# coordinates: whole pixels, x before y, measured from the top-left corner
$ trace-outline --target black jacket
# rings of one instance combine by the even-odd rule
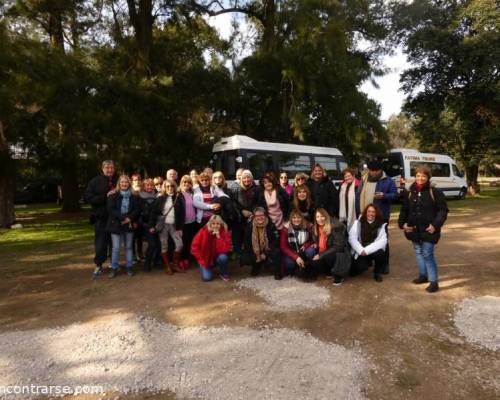
[[[248,189],[244,189],[239,185],[234,185],[230,187],[231,193],[231,198],[233,202],[233,206],[237,213],[240,221],[245,221],[248,219],[242,215],[242,210],[253,212],[253,208],[255,203],[255,197],[257,194],[257,186],[253,185]]]
[[[310,178],[307,182],[307,185],[311,193],[311,197],[316,208],[323,208],[328,212],[330,216],[334,217],[338,217],[339,209],[339,194],[338,190],[333,183],[328,177],[324,177],[323,179],[317,182]]]
[[[90,180],[84,193],[84,197],[85,201],[91,205],[92,211],[95,217],[105,219],[108,217],[107,208],[107,194],[110,190],[115,188],[117,183],[118,177],[114,175],[111,179],[112,186],[110,189],[109,182],[109,178],[101,174],[95,177]]]
[[[133,230],[132,223],[137,222],[141,211],[141,202],[139,196],[131,195],[130,198],[129,209],[127,214],[122,214],[121,211],[122,200],[123,198],[119,191],[118,191],[107,198],[107,206],[108,218],[106,228],[107,232],[118,234],[125,232],[130,232]],[[131,224],[120,224],[127,217],[131,220]]]
[[[175,219],[175,224],[176,230],[182,230],[184,225],[185,217],[185,200],[183,195],[179,193],[175,193],[173,199],[175,203],[174,207]],[[159,196],[153,205],[149,220],[149,227],[151,228],[156,226],[157,220],[160,215],[162,215],[166,200],[166,196]]]
[[[269,220],[268,224],[266,227],[266,232],[268,240],[269,247],[269,251],[266,255],[267,257],[267,261],[273,265],[281,263],[280,262],[279,233],[276,228],[274,224]],[[252,241],[253,223],[251,222],[246,225],[245,229],[243,245],[242,258],[242,265],[251,265],[255,263],[256,259],[255,253],[253,251]]]
[[[288,220],[289,215],[290,211],[290,199],[286,191],[282,187],[278,186],[276,188],[277,194],[277,198],[279,202],[280,208],[283,213],[283,221]],[[261,186],[257,186],[255,190],[254,203],[252,209],[258,206],[264,208],[267,213],[268,207],[265,198],[264,190]]]
[[[154,204],[156,200],[156,198],[144,198],[139,196],[141,200],[141,206],[140,223],[144,226],[149,226],[149,222],[151,214],[153,211]]]
[[[416,190],[416,185],[414,182],[408,191],[404,191],[402,199],[402,203],[398,223],[401,230],[405,223],[409,226],[415,228],[413,232],[405,233],[406,238],[414,242],[420,242],[424,241],[436,244],[440,238],[441,227],[447,219],[448,209],[445,197],[441,190],[426,184],[419,195]],[[436,229],[433,234],[428,233],[425,229],[430,225],[431,223]]]

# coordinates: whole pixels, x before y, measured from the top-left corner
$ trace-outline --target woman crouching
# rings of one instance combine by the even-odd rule
[[[229,259],[228,255],[232,249],[232,240],[230,231],[228,229],[227,225],[219,215],[212,215],[205,226],[200,229],[193,239],[191,247],[191,253],[194,257],[199,265],[202,281],[207,282],[212,280],[214,276],[214,267],[218,267],[221,279],[226,282],[230,280],[229,271]]]
[[[279,238],[279,234],[275,226],[267,215],[266,210],[262,207],[256,207],[253,212],[253,219],[246,225],[245,233],[244,246],[241,263],[243,265],[251,265],[251,276],[257,276],[264,266],[272,270],[276,280],[282,279],[282,274],[280,261]]]
[[[362,213],[359,219],[354,222],[349,232],[349,242],[351,246],[354,257],[354,262],[351,269],[351,276],[357,275],[368,269],[374,262],[374,279],[378,282],[383,282],[382,274],[384,269],[385,257],[385,252],[387,244],[386,224],[380,211],[374,204],[369,204]]]
[[[280,248],[283,255],[283,261],[286,273],[292,276],[296,274],[300,277],[308,280],[313,274],[311,261],[316,253],[312,236],[312,224],[308,223],[301,212],[295,209],[290,213],[290,220],[281,231],[280,236]]]
[[[318,208],[315,213],[315,223],[313,229],[313,239],[318,252],[313,258],[313,266],[316,274],[323,273],[327,276],[333,276],[333,283],[337,286],[342,284],[350,268],[350,254],[346,254],[346,235],[345,226],[336,219],[332,218],[324,208]]]

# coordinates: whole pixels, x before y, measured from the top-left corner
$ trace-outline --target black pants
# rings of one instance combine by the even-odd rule
[[[310,267],[312,273],[316,275],[323,274],[327,276],[332,275],[332,269],[334,268],[336,260],[336,253],[332,253],[325,255],[318,260],[312,261]]]
[[[107,220],[104,218],[96,218],[94,226],[95,232],[95,253],[94,262],[96,266],[101,267],[106,260],[107,259],[108,249],[111,243],[111,239],[110,235],[106,230]]]
[[[253,261],[251,264],[252,266],[252,275],[258,275],[263,268],[270,269],[275,276],[278,275],[282,276],[282,269],[280,255],[281,253],[279,249],[272,249],[266,254],[266,258],[264,261],[258,262]]]
[[[133,255],[138,257],[141,258],[143,257],[143,243],[144,235],[143,231],[142,226],[137,227],[139,228],[134,229],[133,234]]]
[[[149,231],[149,227],[143,225],[142,230],[142,236],[146,239],[147,243],[147,247],[146,251],[144,267],[149,270],[155,261],[155,257],[158,250],[157,244],[158,240],[156,233],[152,233]]]
[[[199,224],[195,221],[188,224],[184,224],[182,232],[183,249],[182,250],[182,260],[189,260],[191,252],[191,247],[192,241],[199,229]]]
[[[369,255],[365,256],[360,256],[353,262],[351,274],[357,275],[367,270],[371,267],[373,263],[375,264],[374,273],[376,275],[382,274],[384,270],[386,261],[386,252],[382,250],[378,250],[378,251]]]

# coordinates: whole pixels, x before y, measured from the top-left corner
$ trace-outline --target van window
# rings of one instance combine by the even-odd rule
[[[254,178],[260,180],[265,173],[269,171],[274,171],[273,154],[269,153],[258,152],[254,152],[248,151],[246,154],[249,170],[253,173]]]
[[[383,169],[386,174],[390,177],[395,177],[401,175],[403,170],[402,157],[401,153],[392,153],[387,157],[382,160]]]
[[[214,171],[221,171],[224,175],[226,179],[230,180],[234,180],[236,173],[236,169],[240,167],[236,165],[237,151],[225,151],[223,152],[214,153],[212,158],[211,165]]]
[[[458,167],[454,164],[452,164],[452,167],[453,175],[458,177],[462,178],[464,177],[464,173],[458,169]]]
[[[328,175],[330,179],[340,179],[340,172],[337,167],[337,161],[336,157],[332,156],[314,156],[314,164],[319,164],[326,170]]]
[[[413,161],[414,162],[410,162],[410,166],[411,176],[415,177],[415,169],[422,165],[427,165],[431,171],[432,177],[450,177],[450,165],[447,163],[422,162],[417,162]]]
[[[291,153],[278,153],[278,167],[280,171],[284,171],[288,173],[289,177],[293,176],[298,172],[303,172],[308,173],[311,169],[311,158],[307,155],[303,155]]]

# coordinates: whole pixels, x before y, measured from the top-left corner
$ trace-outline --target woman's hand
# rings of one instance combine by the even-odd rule
[[[122,222],[121,224],[123,225],[128,224],[131,222],[130,218],[128,217],[126,217]]]
[[[429,224],[429,225],[426,229],[427,232],[431,234],[435,233],[436,229],[435,228],[432,224]]]
[[[367,254],[365,250],[364,250],[359,254],[362,256],[367,256]]]
[[[183,233],[183,231],[181,230],[177,230],[176,232],[179,237],[182,237]]]
[[[211,205],[211,206],[214,211],[218,211],[221,207],[220,203],[215,203]]]
[[[153,234],[156,232],[154,227],[152,228],[150,228],[149,231],[152,235]]]
[[[320,258],[319,254],[316,254],[313,258],[312,260],[314,261],[318,261]]]
[[[242,215],[247,218],[249,218],[252,214],[253,213],[247,210],[242,210]]]
[[[299,256],[296,260],[296,264],[301,268],[304,268],[305,264],[304,260],[300,257]]]

